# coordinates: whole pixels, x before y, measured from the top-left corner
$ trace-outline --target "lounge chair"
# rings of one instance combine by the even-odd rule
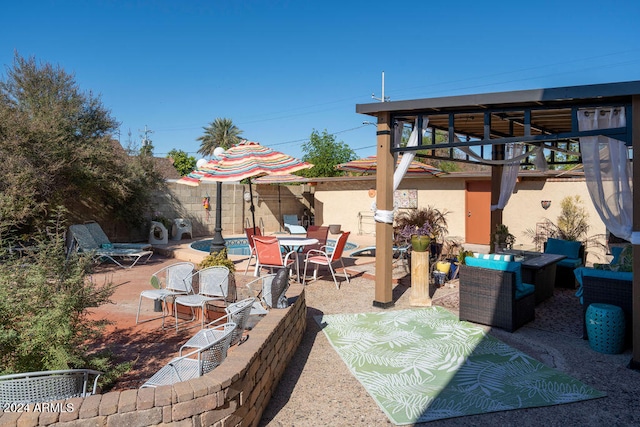
[[[74,251],[90,254],[95,262],[102,262],[106,260],[110,260],[122,268],[130,268],[136,265],[142,258],[145,264],[153,255],[153,251],[131,248],[117,248],[110,244],[100,245],[95,239],[85,224],[76,224],[69,227],[68,247],[67,251],[69,256]],[[122,261],[128,261],[130,264],[123,264]]]
[[[110,247],[116,249],[126,249],[149,250],[153,247],[150,243],[112,243],[104,232],[100,225],[96,222],[89,222],[84,224],[89,232],[96,242],[100,247]]]
[[[292,234],[305,234],[306,236],[307,231],[304,227],[300,225],[300,221],[298,219],[297,215],[283,215],[283,221],[285,230]]]

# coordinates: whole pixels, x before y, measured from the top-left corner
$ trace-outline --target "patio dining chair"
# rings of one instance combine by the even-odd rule
[[[254,236],[253,240],[255,245],[257,258],[255,272],[255,276],[259,276],[260,268],[265,267],[271,269],[272,272],[274,268],[289,268],[290,270],[295,266],[296,272],[296,276],[299,280],[299,270],[297,253],[293,250],[284,254],[281,245],[276,237]]]
[[[332,264],[333,264],[339,261],[342,265],[342,267],[347,283],[349,283],[349,279],[347,271],[345,267],[342,255],[350,232],[343,232],[338,239],[334,248],[330,253],[326,250],[313,250],[309,251],[305,257],[305,261],[303,277],[303,285],[306,281],[307,268],[309,264],[315,264],[313,280],[317,280],[317,273],[320,266],[324,266],[328,267],[330,271],[337,289],[340,287],[335,275],[335,274]]]
[[[229,269],[224,266],[214,266],[202,269],[191,275],[191,281],[194,276],[198,278],[198,294],[180,295],[176,296],[174,301],[175,305],[174,310],[175,316],[176,332],[179,328],[178,311],[178,305],[186,306],[191,308],[192,316],[192,322],[196,317],[194,308],[200,308],[201,322],[201,328],[204,328],[204,320],[206,316],[206,309],[208,304],[215,301],[222,301],[226,307],[229,288]]]
[[[162,318],[162,327],[164,330],[164,319],[168,312],[167,300],[173,301],[176,296],[190,294],[192,291],[192,273],[195,267],[194,263],[188,262],[178,262],[165,267],[157,271],[151,276],[150,281],[151,285],[154,289],[145,290],[140,293],[139,304],[136,317],[136,324],[141,323],[139,319],[142,299],[144,298],[161,301],[162,307],[162,316],[144,320],[142,322],[156,320]]]
[[[255,258],[257,259],[255,247],[253,240],[253,236],[262,236],[262,233],[259,227],[248,227],[250,228],[245,228],[245,232],[250,250],[250,257],[247,263],[246,269],[244,274],[246,275],[248,271],[252,259]]]
[[[197,348],[189,353],[172,360],[158,371],[147,381],[140,388],[169,385],[199,377],[209,372],[221,364],[226,358],[231,339],[231,336],[236,327],[235,323],[228,323],[221,326],[222,331],[217,338],[202,348]],[[205,333],[204,329],[198,333]]]
[[[318,240],[318,243],[311,245],[307,245],[302,248],[302,253],[304,254],[308,253],[311,249],[321,250],[327,244],[327,240],[329,231],[329,226],[322,226],[310,225],[307,230],[306,238],[314,238]]]

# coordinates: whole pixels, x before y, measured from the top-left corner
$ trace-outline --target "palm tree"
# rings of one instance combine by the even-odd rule
[[[221,147],[227,149],[241,141],[240,140],[239,136],[243,132],[233,124],[231,119],[223,118],[216,118],[214,122],[210,123],[209,126],[203,128],[205,131],[203,135],[197,138],[197,140],[202,142],[199,151],[197,152],[205,156],[213,156],[214,149],[217,147]]]

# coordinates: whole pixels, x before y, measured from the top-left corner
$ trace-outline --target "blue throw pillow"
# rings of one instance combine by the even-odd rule
[[[545,249],[545,253],[549,253],[553,254],[564,255],[568,258],[579,258],[579,251],[581,246],[581,242],[564,240],[561,239],[549,238]]]
[[[474,253],[474,258],[487,259],[501,261],[512,261],[513,256],[510,254],[486,254]]]

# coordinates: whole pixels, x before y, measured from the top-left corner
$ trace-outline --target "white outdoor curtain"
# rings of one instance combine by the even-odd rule
[[[505,160],[512,160],[504,166],[502,171],[500,193],[499,200],[497,205],[491,205],[491,211],[498,209],[504,209],[514,190],[520,166],[519,156],[521,156],[525,150],[524,144],[518,143],[508,143],[505,148]]]
[[[596,210],[609,231],[626,240],[632,241],[632,168],[628,153],[628,149],[624,142],[607,137],[599,135],[579,138],[585,175],[588,189]],[[600,108],[593,110],[579,110],[578,115],[579,131],[584,131],[622,127],[626,126],[625,109],[621,108]]]
[[[395,170],[394,173],[393,191],[395,192],[406,173],[411,163],[415,157],[415,151],[407,151],[403,153],[400,163]],[[373,209],[375,211],[374,218],[375,222],[393,223],[393,210],[379,210],[374,204]],[[407,143],[406,147],[414,147],[418,145],[418,132],[417,119]],[[395,131],[395,141],[399,141],[402,135],[402,127],[399,123]],[[426,128],[428,124],[428,119],[425,119],[423,123],[423,128]]]

